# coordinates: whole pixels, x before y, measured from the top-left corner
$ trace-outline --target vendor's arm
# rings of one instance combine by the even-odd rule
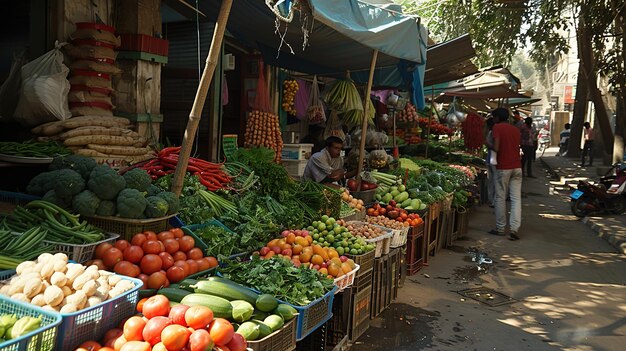
[[[305,171],[305,178],[312,180],[319,183],[326,182],[332,182],[337,180],[331,178],[338,176],[333,174],[333,170],[327,161],[322,152],[312,155],[307,164]]]
[[[357,169],[352,170],[347,172],[345,172],[345,177],[346,179],[353,178],[357,173]]]

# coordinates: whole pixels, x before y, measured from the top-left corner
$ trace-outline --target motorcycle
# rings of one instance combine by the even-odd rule
[[[617,163],[600,179],[598,185],[583,180],[579,181],[577,189],[570,194],[571,202],[571,209],[573,214],[578,217],[582,217],[599,214],[622,214],[626,209],[626,165]]]

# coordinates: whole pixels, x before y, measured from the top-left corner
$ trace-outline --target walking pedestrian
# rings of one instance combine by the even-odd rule
[[[520,112],[516,110],[514,111],[513,112],[513,117],[514,121],[513,122],[516,127],[521,129],[524,123],[524,119],[521,116]]]
[[[584,144],[582,152],[581,166],[585,167],[585,159],[588,153],[589,157],[589,165],[587,166],[592,166],[593,162],[593,149],[595,136],[595,132],[588,121],[583,124],[584,128]]]
[[[521,134],[518,128],[508,123],[509,114],[508,110],[501,108],[497,108],[491,112],[496,123],[493,127],[492,132],[494,140],[494,150],[497,154],[495,197],[496,228],[490,231],[489,234],[500,235],[505,235],[505,229],[507,222],[507,212],[506,199],[508,194],[511,203],[509,240],[519,240],[518,232],[521,225],[521,213],[522,209],[521,196],[522,174],[520,155]]]
[[[570,123],[566,123],[563,130],[561,131],[559,135],[560,139],[560,148],[558,153],[557,156],[561,156],[565,157],[567,154],[568,148],[568,144],[571,132],[570,131],[570,127],[571,127]]]
[[[486,124],[487,132],[485,140],[485,144],[487,148],[486,164],[487,168],[487,187],[488,199],[489,207],[494,208],[495,188],[495,179],[497,159],[497,155],[493,149],[494,145],[494,140],[493,138],[492,129],[495,123],[493,117],[491,117],[486,120]]]
[[[521,135],[521,148],[523,153],[522,162],[522,173],[524,173],[524,169],[526,169],[526,176],[530,178],[535,178],[532,173],[532,164],[535,158],[536,151],[535,146],[536,135],[532,125],[533,121],[531,117],[527,117],[524,122],[520,129]]]

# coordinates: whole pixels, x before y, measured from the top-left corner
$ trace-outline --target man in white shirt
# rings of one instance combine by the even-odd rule
[[[340,138],[333,136],[326,139],[326,147],[320,151],[311,156],[304,171],[303,178],[305,180],[309,180],[321,183],[331,183],[353,177],[357,171],[345,172],[343,165],[343,160],[340,155],[343,147],[343,142]]]
[[[593,160],[593,148],[595,136],[595,132],[588,121],[583,124],[584,128],[584,144],[582,152],[581,162],[581,166],[585,167],[585,159],[588,153],[589,157],[589,165],[587,166],[592,166]]]

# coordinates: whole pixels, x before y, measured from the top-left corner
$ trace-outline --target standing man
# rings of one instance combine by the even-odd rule
[[[592,166],[593,162],[593,148],[595,136],[595,132],[588,121],[583,124],[584,128],[584,144],[582,152],[581,166],[585,167],[585,159],[588,153],[589,155],[589,165],[587,166]]]
[[[303,178],[305,180],[309,180],[321,183],[333,183],[354,176],[357,170],[345,173],[343,165],[343,160],[340,155],[343,145],[342,139],[334,136],[326,138],[326,147],[320,151],[312,155],[309,160],[304,171]]]
[[[563,130],[561,131],[559,135],[560,139],[560,148],[559,153],[556,155],[565,157],[567,154],[568,147],[568,143],[570,136],[570,127],[571,127],[570,123],[566,123]]]
[[[530,178],[535,178],[532,173],[532,164],[535,158],[535,144],[536,136],[535,131],[532,125],[533,121],[531,117],[527,117],[524,122],[520,129],[521,135],[521,148],[523,153],[522,162],[522,173],[524,173],[524,169],[526,169],[526,176]]]
[[[520,129],[521,129],[524,124],[524,120],[521,116],[520,112],[516,110],[514,111],[513,112],[514,122],[513,122],[516,127]]]
[[[520,155],[520,148],[521,136],[518,128],[508,123],[509,114],[508,110],[501,108],[497,108],[491,112],[496,122],[492,130],[494,141],[494,150],[497,154],[495,197],[496,228],[488,233],[496,235],[505,235],[505,229],[507,222],[507,209],[506,202],[507,194],[511,201],[510,222],[509,240],[519,240],[518,231],[521,225],[521,212],[522,208],[521,197],[522,173]]]

